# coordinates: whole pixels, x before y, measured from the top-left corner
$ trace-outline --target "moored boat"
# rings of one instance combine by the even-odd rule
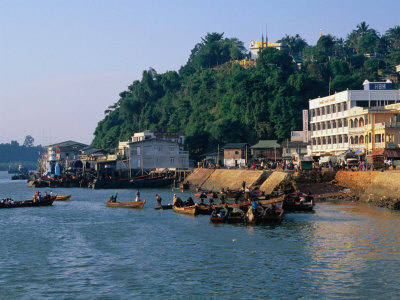
[[[173,205],[172,207],[172,204],[167,204],[169,205],[158,205],[154,207],[154,209],[159,210],[163,210],[172,209]]]
[[[227,222],[232,224],[233,223],[243,223],[244,221],[244,215],[245,215],[244,211],[239,208],[233,208],[231,211],[230,209],[227,215]]]
[[[283,220],[284,216],[284,210],[281,208],[274,206],[270,207],[268,207],[264,208],[264,211],[262,216],[261,217],[261,222],[264,223],[279,223]]]
[[[198,204],[195,204],[195,205],[179,207],[175,206],[173,206],[173,210],[176,212],[186,214],[193,215],[197,215],[198,213]]]
[[[105,203],[107,207],[116,207],[131,208],[135,208],[139,209],[143,208],[144,204],[145,204],[146,200],[140,200],[142,201],[126,202],[111,202],[109,201]]]
[[[47,195],[49,196],[44,196],[42,200],[38,201],[40,200],[33,199],[22,201],[15,201],[11,199],[4,199],[0,200],[0,208],[8,208],[25,207],[46,206],[51,206],[55,200],[55,196],[51,196]]]
[[[225,209],[219,206],[220,207],[215,207],[210,217],[210,222],[215,223],[225,223],[227,215]]]
[[[302,192],[294,192],[296,193],[292,193],[285,196],[284,199],[282,207],[285,211],[312,211],[314,206],[314,200],[313,196]]]
[[[57,201],[69,201],[71,197],[71,193],[70,195],[57,195],[55,199]]]
[[[203,203],[199,204],[197,210],[198,210],[198,214],[207,215],[211,215],[211,214],[214,209],[214,205],[210,204],[206,204]]]

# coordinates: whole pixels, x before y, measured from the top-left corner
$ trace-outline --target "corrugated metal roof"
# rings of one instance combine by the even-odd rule
[[[244,148],[249,144],[245,143],[230,143],[226,144],[223,148],[224,149],[242,149]]]
[[[254,149],[269,148],[279,148],[282,146],[277,143],[277,140],[260,140],[258,143],[250,147],[250,148]]]

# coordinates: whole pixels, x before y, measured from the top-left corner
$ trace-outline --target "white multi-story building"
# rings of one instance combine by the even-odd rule
[[[189,169],[189,155],[188,151],[183,151],[180,142],[183,141],[184,137],[177,134],[175,135],[171,134],[173,139],[161,138],[157,138],[157,134],[148,131],[141,133],[135,133],[131,141],[119,143],[118,154],[122,159],[118,165],[117,163],[117,169],[168,169]],[[175,137],[180,140],[175,141]]]
[[[391,82],[369,82],[367,79],[364,83],[364,90],[348,90],[326,97],[313,99],[309,100],[310,123],[311,139],[311,155],[315,156],[334,155],[342,153],[349,149],[349,121],[348,123],[349,110],[353,107],[371,107],[388,105],[400,102],[400,90],[391,90]]]

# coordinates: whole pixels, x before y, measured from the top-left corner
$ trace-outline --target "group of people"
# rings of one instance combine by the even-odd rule
[[[118,192],[115,192],[114,196],[113,194],[110,195],[110,199],[109,202],[115,202],[113,203],[117,202]],[[136,193],[135,201],[137,202],[140,201],[140,193],[139,188]]]

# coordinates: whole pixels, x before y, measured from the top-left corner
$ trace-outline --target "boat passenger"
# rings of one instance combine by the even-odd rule
[[[256,199],[252,199],[251,202],[252,206],[254,211],[257,211],[258,205],[256,201],[254,200]]]
[[[195,204],[192,198],[190,197],[185,201],[184,205],[187,206],[191,206],[195,205]]]
[[[157,194],[156,193],[156,198],[158,205],[162,206],[161,205],[162,198]]]
[[[117,202],[118,192],[116,192],[113,197],[113,202]]]
[[[135,200],[136,202],[140,201],[140,195],[139,188],[136,193],[136,199]]]

